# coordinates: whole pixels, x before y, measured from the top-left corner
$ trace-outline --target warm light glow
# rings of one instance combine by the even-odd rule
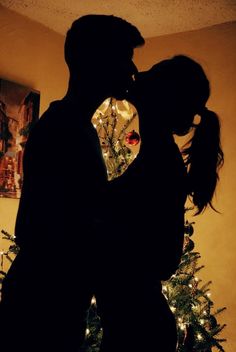
[[[162,288],[163,291],[166,292],[167,292],[167,286],[164,285]]]
[[[199,309],[199,305],[196,304],[196,305],[193,304],[192,306],[192,310],[197,311]]]
[[[110,97],[103,102],[97,109],[92,117],[92,123],[98,134],[106,167],[109,181],[123,174],[135,158],[139,151],[141,142],[140,140],[135,144],[130,143],[126,137],[131,131],[135,131],[139,136],[139,123],[137,110],[135,108],[132,104],[125,100],[117,100],[114,98]]]
[[[91,304],[94,305],[96,304],[96,299],[94,295],[91,300]]]
[[[203,339],[202,335],[199,333],[197,334],[197,338],[199,341]]]
[[[180,329],[184,331],[186,327],[187,326],[183,323],[182,323],[180,324],[179,325]]]

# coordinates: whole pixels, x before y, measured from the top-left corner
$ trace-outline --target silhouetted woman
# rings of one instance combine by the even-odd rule
[[[201,66],[193,60],[185,56],[176,56],[156,64],[148,71],[137,74],[134,88],[130,98],[139,112],[139,124],[142,143],[139,154],[123,175],[110,182],[110,210],[107,226],[114,249],[104,256],[104,274],[108,265],[111,274],[102,275],[107,292],[106,302],[103,295],[97,297],[101,313],[104,335],[101,351],[126,352],[130,351],[175,352],[177,340],[175,319],[162,293],[161,280],[167,280],[176,270],[181,259],[184,234],[185,199],[189,196],[198,214],[202,213],[206,207],[211,206],[218,178],[218,171],[223,162],[223,154],[220,144],[220,127],[217,115],[206,107],[210,93],[209,82]],[[195,130],[190,144],[185,149],[182,156],[174,141],[173,134],[186,135],[191,129]],[[200,121],[196,126],[194,118],[196,114],[200,115]]]

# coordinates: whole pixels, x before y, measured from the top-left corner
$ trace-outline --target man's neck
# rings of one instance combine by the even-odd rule
[[[70,80],[67,92],[65,97],[68,99],[72,102],[89,112],[93,113],[102,103],[105,99],[111,96],[108,91],[107,89],[103,89],[103,87],[97,83],[93,82],[89,83],[88,81],[84,82],[82,80],[78,80],[74,83],[70,78]]]

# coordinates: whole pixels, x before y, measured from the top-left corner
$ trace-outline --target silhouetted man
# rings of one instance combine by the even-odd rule
[[[104,195],[107,179],[107,172],[102,157],[97,133],[91,122],[91,117],[98,106],[109,96],[124,99],[136,69],[132,61],[133,49],[143,44],[144,40],[136,28],[124,20],[114,16],[96,15],[88,15],[80,18],[73,23],[67,34],[65,42],[65,59],[70,71],[70,76],[67,94],[62,100],[53,102],[32,130],[27,143],[24,156],[24,182],[15,229],[16,241],[20,248],[20,252],[12,266],[3,285],[3,300],[1,306],[1,321],[5,320],[5,328],[0,328],[1,340],[1,351],[48,352],[76,352],[83,341],[85,331],[85,318],[92,296],[96,292],[99,282],[99,259],[104,254],[97,251],[105,224],[100,202]],[[100,251],[110,250],[99,246]]]

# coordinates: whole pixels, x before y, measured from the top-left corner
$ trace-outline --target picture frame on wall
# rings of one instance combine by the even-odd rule
[[[33,125],[39,118],[40,92],[36,90],[20,84],[0,78],[0,197],[20,199],[22,186],[23,178],[23,158],[25,146],[30,130]]]

